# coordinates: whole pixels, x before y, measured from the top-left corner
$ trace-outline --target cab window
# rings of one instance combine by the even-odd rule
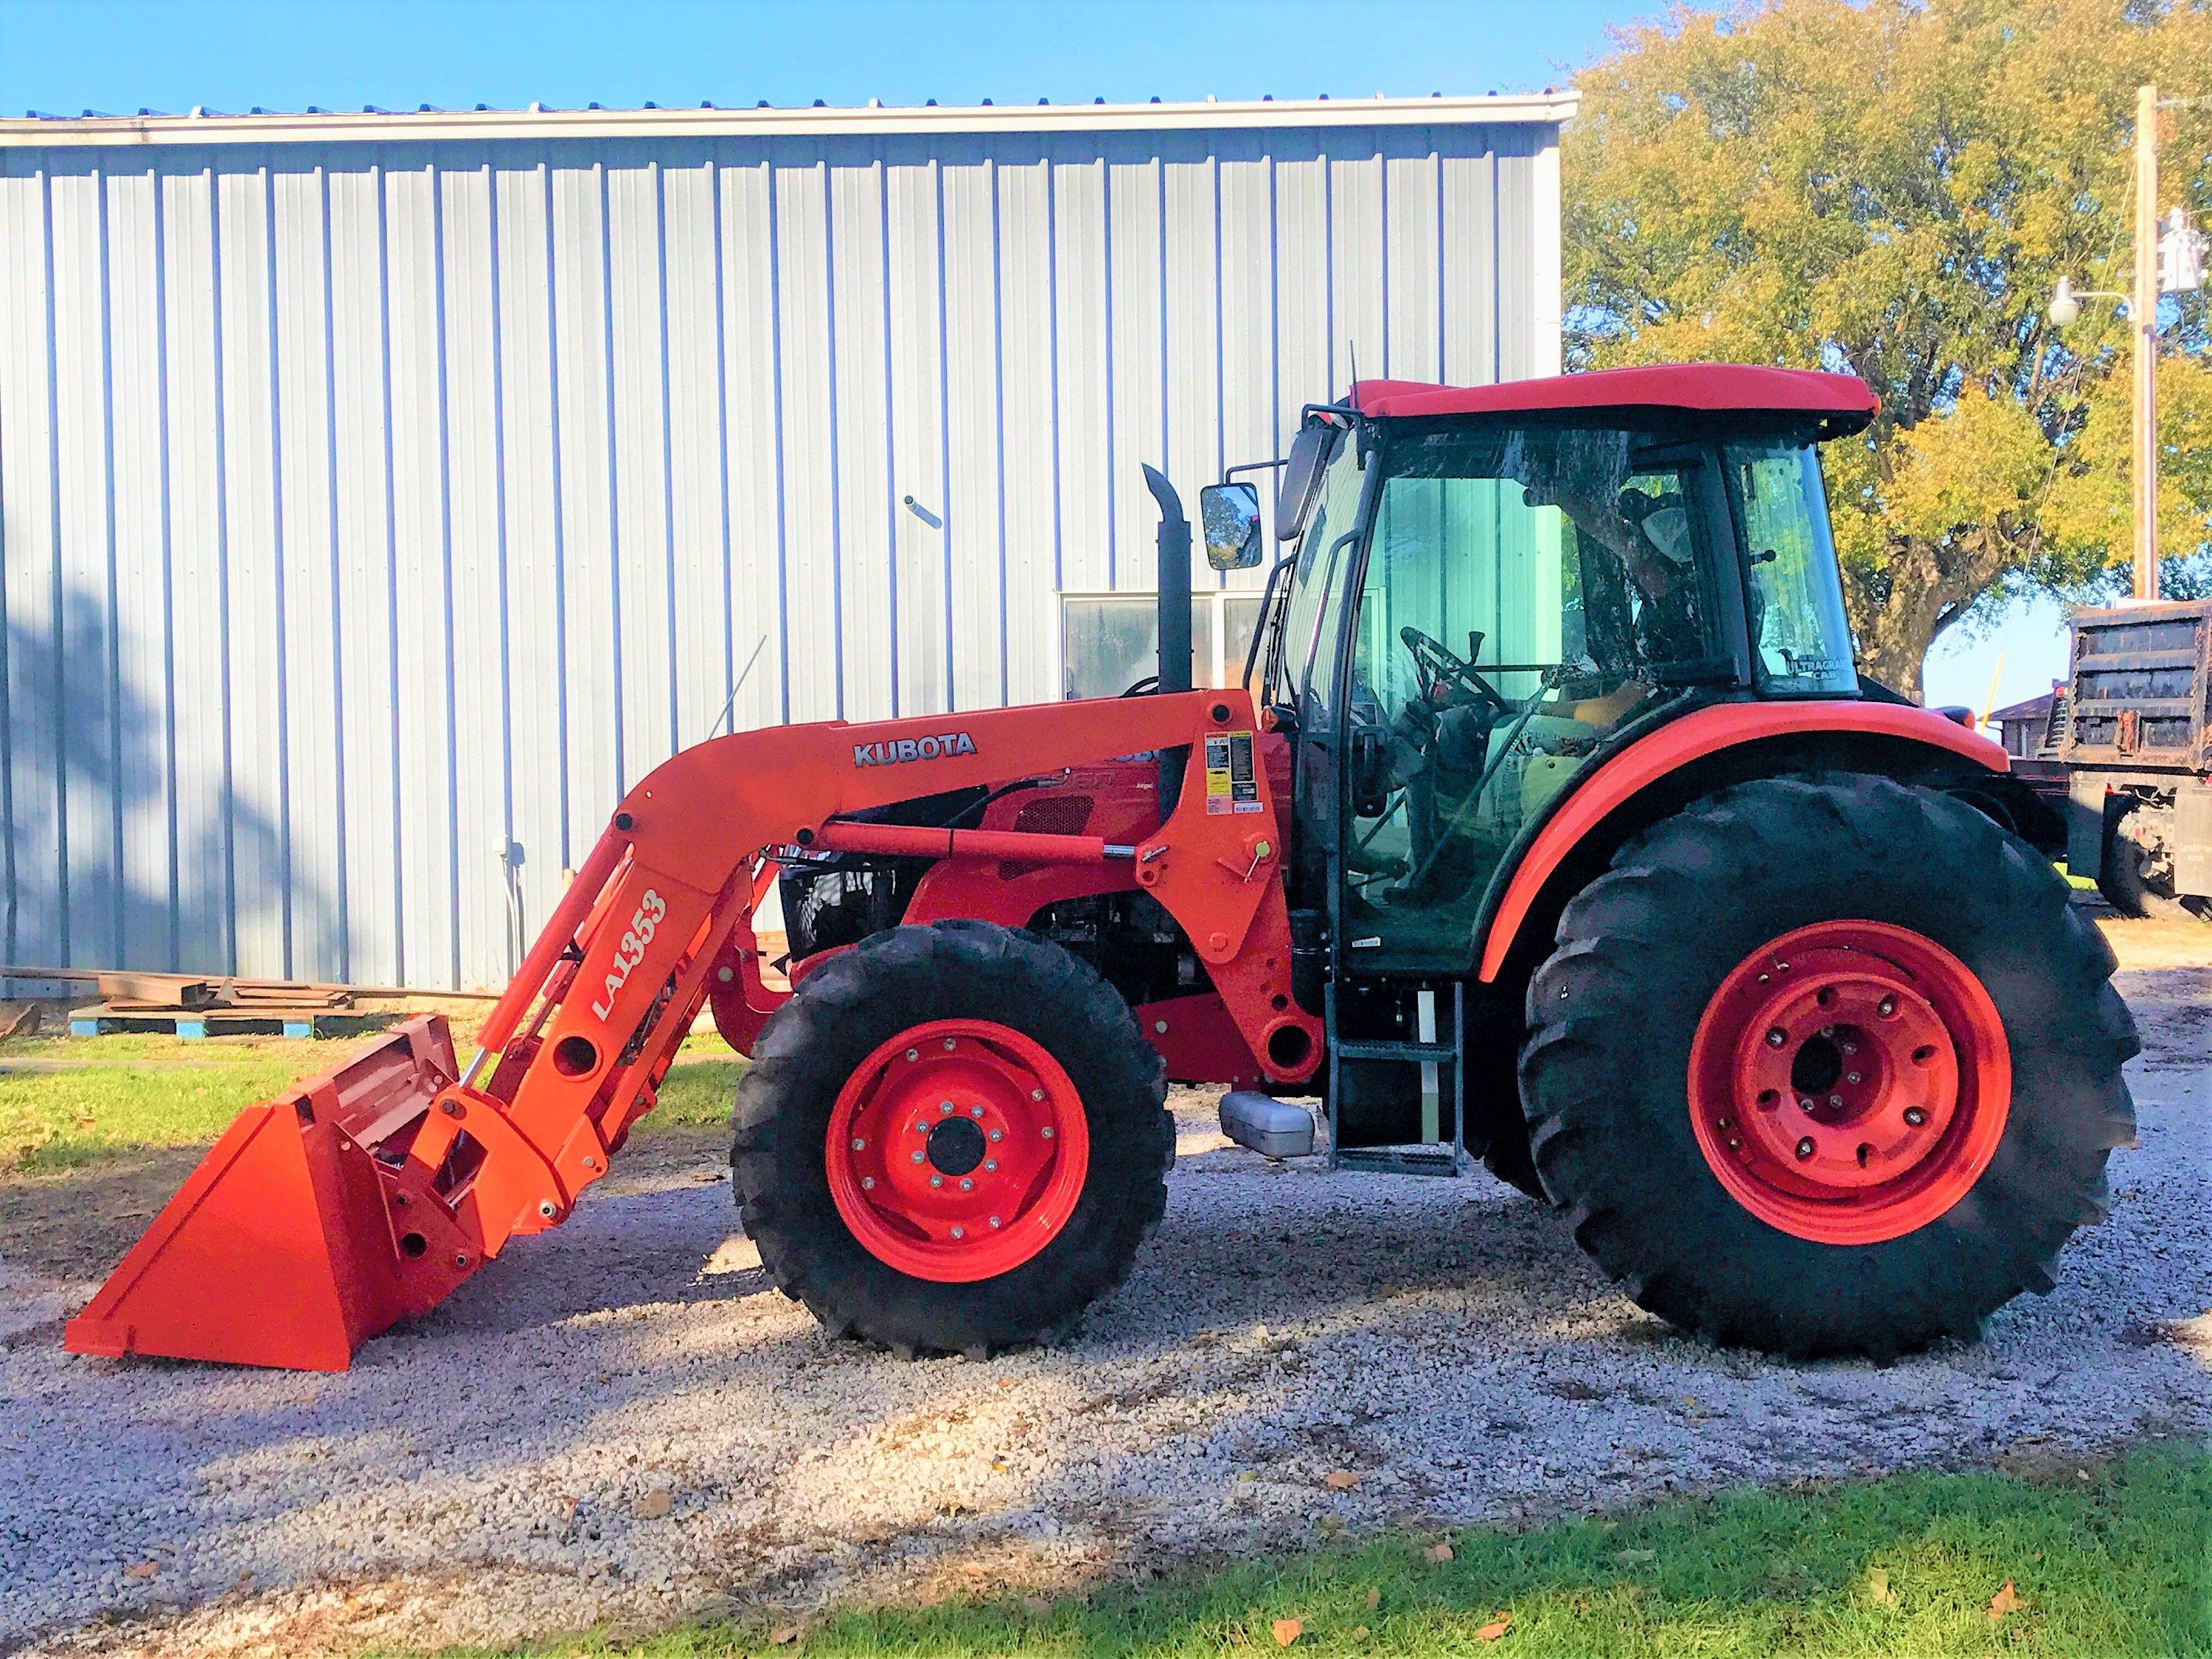
[[[1811,445],[1729,445],[1725,451],[1729,487],[1742,526],[1753,660],[1759,689],[1767,695],[1850,696],[1857,691],[1850,640],[1817,455]]]

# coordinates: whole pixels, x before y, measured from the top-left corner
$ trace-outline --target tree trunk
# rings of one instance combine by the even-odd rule
[[[1919,538],[1893,540],[1886,568],[1887,592],[1878,592],[1865,574],[1845,570],[1845,605],[1859,645],[1859,667],[1883,684],[1918,702],[1923,695],[1924,659],[1933,642],[2002,571],[2008,550],[1998,536],[1981,535],[1971,544],[1948,548]]]

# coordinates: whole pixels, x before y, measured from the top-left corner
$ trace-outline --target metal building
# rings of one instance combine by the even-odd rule
[[[737,726],[974,707],[1099,690],[1149,643],[1148,590],[1153,520],[1137,464],[1162,461],[1187,493],[1232,462],[1276,454],[1300,407],[1362,374],[1480,383],[1559,368],[1559,131],[1572,94],[1534,97],[1187,105],[250,115],[0,120],[0,818],[6,827],[0,960],[429,986],[496,986],[626,785],[726,719]],[[1242,651],[1254,604],[1201,599],[1200,672]]]

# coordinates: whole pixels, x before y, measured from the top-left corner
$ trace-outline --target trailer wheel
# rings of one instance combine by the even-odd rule
[[[1070,953],[1026,932],[956,920],[876,933],[810,975],[765,1024],[737,1096],[732,1183],[745,1226],[774,1280],[832,1331],[879,1342],[899,1352],[955,1352],[975,1355],[1057,1337],[1128,1273],[1139,1243],[1162,1217],[1175,1138],[1162,1064],[1116,992]]]
[[[2202,901],[2177,897],[2171,889],[2170,871],[2163,854],[2155,854],[2126,830],[2126,820],[2135,813],[2160,811],[2133,796],[2118,796],[2107,800],[2096,882],[2100,892],[2118,914],[2137,919],[2174,920],[2212,920],[2212,912],[2201,908]],[[2161,872],[2153,875],[2154,866]]]
[[[2133,1134],[2133,1111],[2120,1066],[2138,1048],[2131,1018],[2108,981],[2115,960],[2049,864],[1968,805],[1876,777],[1752,781],[1698,801],[1639,835],[1565,909],[1555,951],[1531,981],[1520,1078],[1535,1161],[1581,1243],[1641,1306],[1719,1341],[1802,1357],[1842,1352],[1884,1358],[1977,1332],[1983,1318],[2022,1289],[2050,1290],[2056,1254],[2075,1227],[2104,1215],[2106,1154]]]

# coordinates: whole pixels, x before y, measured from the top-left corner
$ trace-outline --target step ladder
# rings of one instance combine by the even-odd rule
[[[1465,1170],[1464,1048],[1465,1027],[1464,987],[1455,981],[1449,988],[1449,1040],[1439,1037],[1437,991],[1425,988],[1416,993],[1416,1041],[1337,1039],[1336,984],[1325,986],[1326,1026],[1331,1036],[1328,1065],[1329,1167],[1365,1171],[1444,1176],[1458,1176]],[[1343,1063],[1372,1060],[1406,1061],[1418,1065],[1421,1093],[1421,1143],[1405,1146],[1347,1149],[1341,1147],[1339,1118]],[[1441,1129],[1445,1101],[1450,1102],[1453,1133],[1447,1142]]]

